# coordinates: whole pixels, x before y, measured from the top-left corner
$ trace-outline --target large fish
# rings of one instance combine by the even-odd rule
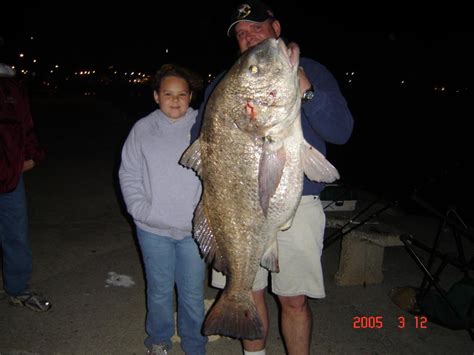
[[[202,331],[207,335],[220,334],[237,338],[254,339],[263,337],[263,328],[252,297],[252,287],[259,264],[273,272],[279,272],[276,232],[289,228],[296,209],[301,197],[304,173],[312,180],[330,182],[339,178],[337,170],[314,148],[304,140],[300,120],[301,95],[298,76],[299,48],[294,44],[287,47],[282,40],[268,39],[243,54],[221,80],[209,98],[204,116],[200,137],[184,152],[180,163],[195,170],[203,181],[203,194],[194,216],[194,234],[205,260],[227,276],[226,285],[221,296],[206,316]]]

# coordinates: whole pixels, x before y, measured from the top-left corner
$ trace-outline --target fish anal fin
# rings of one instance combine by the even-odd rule
[[[289,229],[292,225],[293,219],[293,217],[291,218],[284,224],[280,227],[280,231],[284,231]]]
[[[270,241],[262,257],[260,265],[272,272],[279,272],[278,255],[278,249],[277,238],[275,237],[270,239]]]

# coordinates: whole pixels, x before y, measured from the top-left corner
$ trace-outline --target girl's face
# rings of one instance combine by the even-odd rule
[[[189,86],[186,80],[180,77],[172,76],[162,78],[159,91],[154,91],[154,98],[157,104],[159,104],[161,111],[170,118],[174,119],[178,119],[184,116],[188,110],[192,95],[190,91]]]

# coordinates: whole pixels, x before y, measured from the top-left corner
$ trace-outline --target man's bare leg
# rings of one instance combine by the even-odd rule
[[[244,350],[253,352],[261,350],[265,348],[266,340],[268,329],[268,312],[266,303],[265,298],[265,293],[266,289],[261,290],[253,292],[253,297],[256,304],[257,311],[259,315],[262,322],[264,333],[264,339],[248,340],[243,339],[242,341]]]
[[[300,296],[291,296],[293,297],[278,296],[282,307],[281,322],[281,326],[287,350],[289,355],[310,355],[310,348],[312,328],[312,316],[310,307],[305,295]]]

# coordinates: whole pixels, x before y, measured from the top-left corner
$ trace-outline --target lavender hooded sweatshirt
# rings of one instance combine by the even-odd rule
[[[190,143],[190,131],[196,119],[197,110],[189,108],[184,117],[177,120],[171,119],[158,109],[136,122],[129,134],[124,144],[119,172],[120,185],[127,209],[140,229],[157,235],[170,237],[178,240],[191,235],[193,213],[201,194],[201,184],[199,179],[193,171],[182,166],[178,162],[181,156]]]

